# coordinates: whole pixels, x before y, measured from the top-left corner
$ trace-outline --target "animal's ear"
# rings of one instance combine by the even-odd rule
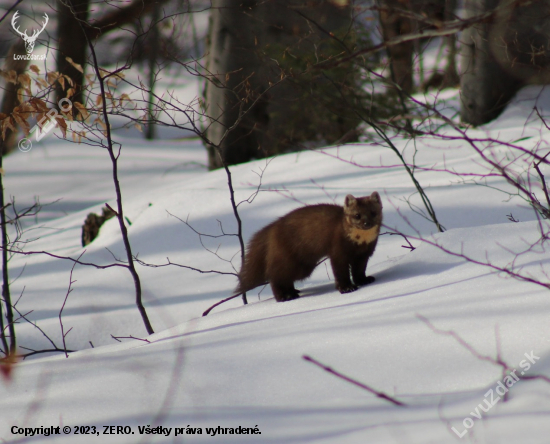
[[[345,207],[355,206],[357,204],[357,200],[356,199],[353,195],[349,194],[348,194],[345,199]]]
[[[382,204],[381,199],[379,193],[375,191],[371,194],[370,198],[378,202],[382,208]]]

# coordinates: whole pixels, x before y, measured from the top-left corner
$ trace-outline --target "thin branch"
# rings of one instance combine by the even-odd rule
[[[63,346],[65,353],[66,359],[68,356],[65,339],[70,330],[66,334],[64,331],[64,326],[62,320],[62,313],[64,309],[69,295],[73,291],[72,284],[77,281],[72,281],[73,272],[77,262],[74,262],[71,269],[69,279],[69,286],[59,313],[59,319],[61,330]],[[85,249],[76,260],[79,260],[86,251]]]
[[[495,331],[497,351],[497,357],[495,358],[480,353],[470,344],[462,338],[453,330],[442,330],[436,327],[424,316],[417,314],[416,317],[427,325],[434,333],[445,336],[450,336],[475,357],[479,360],[488,362],[501,367],[504,376],[511,372],[513,372],[515,369],[504,361],[501,355],[500,338],[497,327],[495,327]],[[543,374],[528,375],[520,374],[516,376],[520,379],[526,380],[541,379],[550,384],[550,377]]]
[[[406,241],[408,245],[403,245],[400,247],[410,250],[411,252],[413,251],[417,248],[413,246],[406,235],[400,232],[392,231],[386,231],[388,232],[380,233],[380,235],[384,235],[388,234],[393,236],[394,235],[398,235],[402,237]]]
[[[0,222],[1,226],[0,229],[2,256],[2,298],[5,306],[7,326],[10,338],[9,345],[7,341],[3,318],[2,301],[0,301],[0,333],[2,344],[6,354],[9,355],[16,353],[16,336],[13,315],[13,309],[11,300],[8,267],[8,248],[9,243],[7,234],[6,217],[5,210],[7,206],[4,201],[4,197],[3,174],[2,170],[3,162],[3,153],[0,151]]]
[[[316,365],[325,371],[341,379],[357,386],[375,395],[380,398],[390,402],[395,405],[403,407],[407,405],[404,403],[388,395],[354,379],[339,372],[325,365],[311,357],[307,355],[302,356],[303,359]]]
[[[444,232],[445,230],[444,226],[439,223],[434,209],[425,191],[416,178],[413,169],[408,164],[401,153],[393,143],[386,133],[375,121],[349,104],[345,96],[337,84],[329,77],[325,74],[325,78],[330,81],[337,90],[342,98],[350,107],[357,116],[359,118],[370,126],[375,132],[397,156],[411,179],[415,187],[419,194],[432,222],[435,224],[439,232]]]
[[[497,9],[495,9],[465,20],[461,19],[445,22],[445,26],[440,26],[435,29],[425,29],[415,33],[405,34],[387,40],[367,48],[360,49],[348,55],[336,58],[337,57],[318,63],[312,68],[324,70],[335,67],[359,57],[378,52],[384,49],[404,43],[421,39],[446,36],[456,34],[476,24],[490,21],[497,14]],[[515,3],[527,2],[529,0],[519,0]]]
[[[23,0],[17,0],[6,12],[0,19],[0,23],[2,22],[9,13],[11,13],[12,10],[15,9],[16,6],[20,4]]]
[[[89,266],[99,269],[105,269],[115,267],[120,267],[127,268],[127,264],[116,263],[105,265],[100,265],[93,263],[83,262],[77,259],[67,256],[62,256],[58,255],[45,251],[23,251],[19,250],[7,249],[6,251],[16,254],[25,255],[33,255],[42,254],[58,259],[68,260],[80,265]]]
[[[111,130],[107,108],[107,99],[105,89],[104,78],[101,73],[93,44],[88,36],[84,27],[83,23],[79,21],[79,24],[87,42],[93,61],[93,68],[98,79],[101,92],[102,102],[102,113],[105,125],[107,145],[106,147],[111,158],[113,182],[115,187],[117,206],[116,216],[119,222],[120,229],[127,256],[128,263],[125,266],[129,271],[134,281],[136,299],[135,301],[145,327],[148,334],[154,334],[153,329],[142,301],[141,283],[133,261],[133,257],[124,218],[120,185],[118,178],[118,169],[117,162],[119,153],[115,155],[113,147],[113,143],[111,135]],[[73,8],[71,10],[76,17]]]
[[[14,310],[18,313],[19,317],[19,318],[24,320],[30,324],[40,332],[41,332],[44,337],[49,341],[53,348],[57,350],[61,350],[47,334],[40,328],[36,322],[33,323],[33,322],[29,320],[26,316],[32,312],[32,311],[28,313],[25,314],[21,313],[14,305]]]
[[[222,300],[216,303],[203,312],[202,316],[204,317],[208,315],[212,309],[213,309],[218,306],[243,294],[242,292],[237,294],[236,294]]]
[[[152,342],[145,338],[138,338],[131,335],[129,336],[115,336],[111,334],[111,337],[117,341],[122,343],[121,339],[131,339],[141,341],[148,343],[150,343]]]
[[[24,349],[25,350],[29,350],[29,353],[27,353],[17,356],[21,356],[24,359],[31,356],[39,354],[55,352],[70,353],[72,353],[76,350],[71,350],[59,348],[48,349],[36,350],[22,346],[20,348]]]
[[[160,268],[169,266],[173,266],[187,269],[198,272],[202,274],[211,274],[228,275],[237,276],[237,273],[231,272],[224,272],[216,270],[204,270],[189,266],[176,263],[170,261],[169,257],[167,257],[167,264],[152,264],[145,262],[135,256],[134,259],[138,264],[146,267],[155,268]]]

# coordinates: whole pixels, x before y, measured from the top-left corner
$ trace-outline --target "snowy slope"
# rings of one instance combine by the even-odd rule
[[[12,427],[94,426],[101,435],[105,426],[127,426],[132,434],[101,436],[108,442],[245,442],[432,443],[459,442],[465,421],[502,377],[501,368],[474,356],[451,337],[435,333],[420,317],[426,317],[436,328],[454,331],[481,354],[496,357],[498,348],[504,360],[519,372],[526,355],[539,357],[526,374],[550,374],[549,290],[498,274],[488,268],[445,253],[430,242],[477,260],[504,267],[537,238],[539,223],[525,201],[502,192],[512,190],[501,178],[490,178],[485,187],[464,180],[442,169],[468,174],[488,171],[465,142],[421,137],[415,143],[395,137],[394,142],[409,160],[432,171],[417,170],[417,179],[423,185],[446,232],[437,234],[434,225],[413,212],[404,200],[421,205],[413,186],[394,153],[379,144],[359,144],[288,155],[232,167],[238,201],[252,197],[262,176],[260,191],[252,202],[240,205],[246,238],[273,219],[305,203],[342,202],[346,194],[365,195],[377,189],[383,198],[385,225],[408,233],[416,249],[410,253],[399,236],[383,235],[367,270],[377,282],[348,295],[336,293],[330,268],[322,264],[309,279],[299,285],[304,297],[287,303],[274,303],[269,287],[250,293],[247,307],[236,300],[223,304],[204,319],[199,315],[213,303],[231,294],[236,282],[235,276],[199,273],[173,266],[161,268],[139,267],[146,306],[156,333],[145,342],[130,339],[118,344],[110,335],[145,337],[145,331],[133,302],[133,284],[126,270],[75,267],[73,290],[63,312],[68,348],[81,351],[65,356],[34,357],[16,366],[12,380],[0,383],[0,438],[10,442],[24,441],[24,436],[12,434]],[[238,243],[234,237],[203,238],[204,247],[195,232],[171,214],[205,234],[233,233],[235,228],[224,171],[205,172],[205,154],[197,141],[155,143],[154,151],[138,139],[123,138],[121,179],[132,247],[141,260],[151,264],[179,263],[203,269],[230,272],[239,267]],[[85,250],[80,246],[80,228],[87,213],[113,200],[106,152],[50,138],[28,153],[17,153],[5,160],[7,192],[23,205],[38,195],[41,202],[64,199],[41,215],[26,236],[37,239],[24,248],[76,257]],[[550,430],[549,384],[539,381],[520,381],[509,390],[509,402],[500,401],[477,420],[461,440],[497,443],[543,443]],[[14,296],[24,291],[17,306],[54,339],[60,344],[59,310],[67,292],[71,263],[39,255],[14,257],[10,263],[10,276],[22,275],[11,285]],[[545,113],[550,112],[549,94],[539,88],[525,89],[499,120],[480,130],[469,130],[470,137],[496,137],[528,146],[548,146],[549,136],[532,111],[535,104]],[[115,220],[103,226],[99,238],[86,248],[83,260],[105,265],[125,255]],[[332,376],[301,358],[305,354],[402,401],[408,407],[397,407]],[[516,258],[523,273],[545,280],[550,261],[545,244]],[[18,344],[33,348],[46,348],[47,340],[29,324],[18,324]],[[257,427],[261,435],[207,435],[206,427]],[[70,435],[32,437],[33,441],[96,442],[99,437]],[[140,434],[139,426],[172,428],[168,437]],[[186,427],[201,428],[202,436],[185,433]],[[456,105],[456,92],[448,93],[448,107]],[[431,243],[414,240],[421,235]],[[173,436],[180,427],[185,435]],[[509,222],[509,213],[520,223]]]

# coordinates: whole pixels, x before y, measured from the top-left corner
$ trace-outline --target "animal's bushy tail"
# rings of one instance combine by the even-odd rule
[[[266,283],[267,279],[266,272],[267,236],[263,232],[265,229],[257,233],[251,240],[245,257],[245,261],[239,274],[239,283],[234,293],[243,293]]]

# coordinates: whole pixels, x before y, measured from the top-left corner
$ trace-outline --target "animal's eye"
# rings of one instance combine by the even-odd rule
[[[360,219],[361,217],[362,216],[358,213],[357,212],[354,216],[355,219]]]
[[[371,212],[371,217],[374,218],[378,215],[377,214],[376,212]]]

